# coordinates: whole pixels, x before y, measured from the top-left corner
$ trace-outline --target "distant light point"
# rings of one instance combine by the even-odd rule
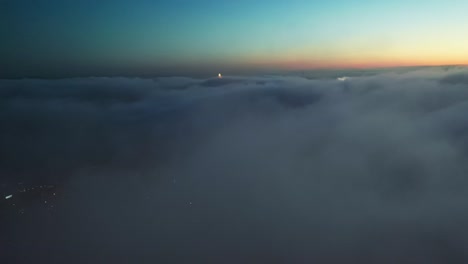
[[[219,73],[218,76],[219,79],[223,78],[221,73]]]

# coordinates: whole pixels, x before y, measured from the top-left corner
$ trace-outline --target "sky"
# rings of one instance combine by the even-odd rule
[[[190,76],[200,74],[214,75],[221,71],[236,74],[273,70],[299,70],[323,68],[364,68],[398,66],[464,64],[468,61],[468,36],[465,32],[468,19],[465,12],[468,8],[468,2],[455,0],[374,1],[370,0],[332,0],[328,1],[274,0],[267,1],[161,0],[115,1],[29,0],[0,0],[0,78],[19,77],[142,76],[170,76],[179,75]]]

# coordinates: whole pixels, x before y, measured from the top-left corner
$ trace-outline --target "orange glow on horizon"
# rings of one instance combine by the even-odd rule
[[[307,69],[332,69],[355,68],[377,68],[398,67],[421,66],[433,66],[456,65],[468,65],[468,57],[456,58],[441,57],[431,58],[427,57],[413,58],[398,57],[396,56],[393,58],[377,59],[371,58],[363,59],[345,58],[315,59],[308,59],[306,58],[298,59],[294,57],[290,58],[273,59],[257,58],[246,63],[247,65],[258,68],[272,68],[296,70]]]
[[[350,38],[343,42],[321,43],[314,43],[295,46],[276,51],[272,50],[258,50],[235,58],[236,64],[244,64],[256,67],[287,69],[362,68],[402,67],[411,66],[465,65],[468,65],[468,49],[465,44],[468,42],[468,37],[460,36],[457,38],[451,38],[441,35],[426,37],[415,37],[410,35],[406,38],[396,39],[392,41],[378,42],[372,39],[358,38]]]

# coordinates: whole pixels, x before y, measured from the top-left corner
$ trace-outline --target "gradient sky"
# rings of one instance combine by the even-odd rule
[[[234,1],[194,0],[162,0],[158,1],[140,0],[131,1],[115,0],[110,1],[82,0],[0,0],[0,77],[42,77],[116,75],[178,75],[225,72],[240,73],[255,70],[372,67],[390,66],[468,64],[468,33],[466,35],[468,0],[395,0],[391,1],[351,0],[308,1],[294,0],[282,1],[274,0],[264,1],[238,0]]]

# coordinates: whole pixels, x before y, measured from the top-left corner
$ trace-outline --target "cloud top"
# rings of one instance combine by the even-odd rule
[[[10,232],[10,252],[20,260],[41,256],[41,250],[56,249],[55,261],[82,261],[95,262],[99,259],[121,263],[127,260],[172,262],[277,263],[395,263],[464,263],[468,257],[464,246],[468,241],[467,214],[468,172],[468,125],[466,118],[468,95],[465,68],[432,68],[403,72],[385,72],[374,75],[310,80],[294,76],[224,77],[220,79],[162,78],[154,79],[98,78],[53,80],[0,80],[0,173],[4,182],[27,181],[61,184],[67,195],[57,216],[33,215],[43,219],[38,230],[25,221],[14,224]],[[22,235],[45,237],[41,247],[20,241]],[[19,257],[19,252],[28,252],[27,256]]]

